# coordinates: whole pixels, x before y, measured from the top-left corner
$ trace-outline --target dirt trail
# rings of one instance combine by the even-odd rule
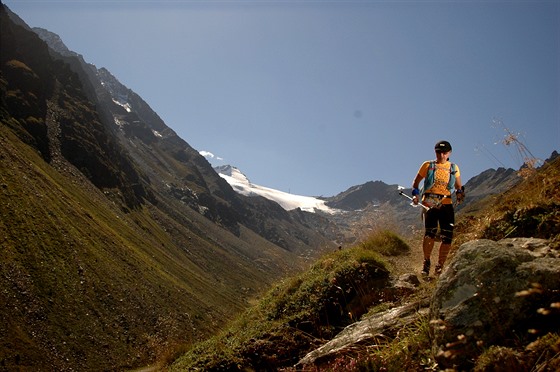
[[[397,276],[407,273],[414,273],[419,275],[422,268],[423,259],[422,242],[422,237],[419,237],[412,240],[407,240],[407,243],[410,247],[410,252],[407,254],[389,258],[388,260],[394,267],[394,275]],[[432,257],[437,257],[437,249],[439,249],[439,245],[436,243]]]
[[[162,371],[164,370],[163,366],[156,364],[152,365],[146,366],[145,367],[141,367],[137,369],[130,370],[127,372],[151,372]]]

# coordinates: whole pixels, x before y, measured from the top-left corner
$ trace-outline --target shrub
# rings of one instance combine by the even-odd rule
[[[407,243],[402,240],[399,236],[391,231],[387,230],[381,230],[369,236],[365,241],[361,243],[362,247],[366,249],[372,250],[386,256],[396,256],[407,253],[411,250]]]
[[[20,70],[24,72],[34,76],[35,77],[37,77],[33,70],[24,63],[18,60],[11,60],[7,62],[6,61],[6,66],[15,70]]]
[[[478,357],[473,371],[478,372],[505,371],[558,371],[560,367],[560,335],[553,333],[549,333],[523,348],[514,348],[499,346],[491,346]]]

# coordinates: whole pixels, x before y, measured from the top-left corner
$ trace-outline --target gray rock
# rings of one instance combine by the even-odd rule
[[[422,307],[422,304],[416,303],[393,308],[352,324],[347,327],[334,338],[319,348],[312,351],[299,361],[295,368],[301,368],[305,366],[320,364],[328,360],[331,360],[342,354],[347,355],[355,348],[365,344],[370,345],[375,344],[377,340],[393,337],[396,332],[409,324],[411,324],[422,314],[427,315],[429,310],[427,306]]]
[[[434,327],[434,346],[439,350],[437,359],[440,366],[469,369],[481,350],[492,345],[502,345],[509,340],[521,337],[528,337],[528,330],[543,331],[551,326],[558,330],[558,324],[543,315],[541,310],[552,303],[558,301],[560,284],[560,260],[543,240],[516,238],[497,242],[486,240],[477,240],[463,244],[458,250],[441,276],[432,299],[431,308],[431,316]]]
[[[415,288],[419,286],[420,285],[420,281],[417,275],[413,273],[406,273],[408,274],[404,274],[399,277],[395,286],[400,286],[404,287]]]

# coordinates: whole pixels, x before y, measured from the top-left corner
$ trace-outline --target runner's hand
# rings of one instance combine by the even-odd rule
[[[463,187],[460,189],[456,190],[456,195],[457,203],[460,204],[462,203],[465,197],[464,187]]]

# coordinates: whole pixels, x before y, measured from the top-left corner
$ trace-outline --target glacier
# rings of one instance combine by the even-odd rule
[[[229,165],[225,165],[214,168],[219,175],[228,182],[236,192],[246,196],[260,196],[276,202],[287,211],[299,208],[303,211],[314,213],[318,211],[330,214],[334,214],[342,211],[327,206],[324,200],[309,196],[296,195],[251,183],[247,177],[236,167]]]

